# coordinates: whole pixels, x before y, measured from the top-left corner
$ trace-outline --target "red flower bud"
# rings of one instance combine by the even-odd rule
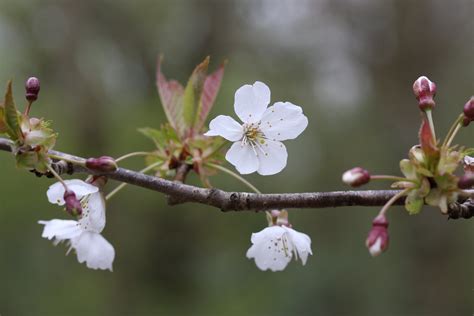
[[[63,197],[65,201],[66,211],[70,214],[75,216],[83,214],[82,213],[82,207],[74,192],[70,190],[66,190]]]
[[[29,77],[25,83],[25,88],[26,92],[25,96],[28,101],[32,102],[36,100],[37,100],[40,89],[40,82],[38,78],[34,77]]]
[[[90,158],[86,160],[86,167],[92,170],[98,171],[101,172],[105,172],[107,173],[116,171],[118,168],[117,163],[116,163],[114,158],[107,156],[100,156],[102,157],[94,158]]]
[[[429,110],[434,108],[435,104],[434,97],[436,93],[436,87],[435,83],[431,81],[425,76],[421,76],[414,82],[413,87],[413,91],[419,104],[419,108],[423,111]]]
[[[370,231],[366,240],[366,246],[373,257],[378,256],[388,248],[389,241],[388,228],[389,223],[384,215],[379,215],[372,221],[372,227]]]
[[[463,110],[465,118],[469,119],[469,121],[474,121],[474,96],[470,98],[470,99],[464,106]]]
[[[365,184],[369,182],[370,180],[370,174],[368,171],[364,169],[359,167],[355,167],[355,168],[349,170],[345,172],[342,176],[342,181],[347,184],[353,187],[357,187]]]

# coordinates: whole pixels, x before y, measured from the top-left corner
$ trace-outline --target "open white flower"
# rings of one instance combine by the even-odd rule
[[[112,272],[112,265],[115,255],[115,251],[112,245],[100,234],[104,228],[106,223],[105,212],[105,200],[98,188],[80,180],[69,180],[67,184],[70,190],[74,190],[77,196],[82,198],[81,203],[83,211],[82,216],[78,221],[54,219],[49,221],[39,221],[39,224],[45,225],[43,230],[42,237],[49,239],[54,239],[54,243],[57,244],[63,241],[69,240],[70,246],[69,251],[73,248],[76,252],[79,263],[85,262],[88,268],[95,269],[108,269]],[[61,184],[56,183],[50,187],[47,194],[50,202],[62,205],[65,200],[61,200],[65,190]]]
[[[287,164],[287,153],[286,148],[281,141],[295,138],[304,131],[308,124],[308,120],[300,107],[288,102],[278,102],[267,108],[270,102],[270,89],[263,83],[258,81],[251,85],[245,85],[236,90],[235,97],[234,110],[243,123],[243,126],[229,116],[219,115],[210,122],[210,130],[204,135],[209,136],[221,136],[234,143],[226,154],[226,159],[242,174],[249,174],[256,171],[262,175],[271,175],[280,172]]]
[[[312,255],[311,246],[311,240],[309,236],[305,234],[288,227],[275,225],[275,226],[268,227],[257,233],[252,234],[251,239],[252,245],[247,252],[246,256],[250,259],[254,258],[258,268],[264,271],[268,269],[272,271],[283,271],[287,265],[291,260],[294,254],[296,261],[300,257],[302,264],[305,265],[309,254]]]

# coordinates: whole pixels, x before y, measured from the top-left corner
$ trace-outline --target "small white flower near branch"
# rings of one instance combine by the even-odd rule
[[[264,271],[268,269],[274,272],[284,270],[293,257],[297,260],[298,256],[304,266],[307,261],[308,255],[312,255],[311,244],[311,240],[309,236],[292,229],[287,219],[288,213],[285,211],[272,211],[269,221],[271,221],[271,226],[264,229],[257,233],[253,233],[251,238],[252,245],[247,252],[246,256],[250,259],[254,259],[257,266],[260,270]]]
[[[256,171],[262,175],[273,175],[283,170],[287,163],[288,154],[285,147],[281,141],[295,138],[305,130],[308,124],[308,119],[303,113],[302,108],[289,102],[278,102],[269,107],[270,99],[270,89],[263,83],[258,81],[251,85],[244,85],[236,91],[234,108],[237,115],[243,123],[242,125],[229,116],[219,115],[210,122],[210,130],[204,135],[209,136],[220,136],[234,143],[227,152],[226,159],[242,174],[249,174]]]
[[[54,240],[54,245],[64,241],[69,241],[70,247],[68,253],[72,248],[76,252],[79,263],[86,263],[87,267],[93,269],[112,270],[112,265],[115,255],[115,251],[113,247],[101,234],[105,226],[106,221],[105,214],[105,200],[102,193],[97,187],[81,180],[65,180],[68,190],[74,192],[76,196],[80,199],[82,210],[82,214],[79,220],[65,220],[55,219],[48,221],[39,221],[44,227],[42,237],[50,240]],[[51,203],[61,205],[68,204],[64,199],[65,192],[67,192],[62,184],[58,182],[52,185],[47,192],[48,199]]]

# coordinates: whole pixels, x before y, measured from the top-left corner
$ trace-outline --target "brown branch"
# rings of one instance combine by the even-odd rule
[[[111,173],[98,173],[80,166],[60,162],[61,168],[57,171],[70,174],[75,173],[85,173],[97,175],[105,175],[111,179],[160,192],[173,197],[173,202],[180,203],[193,202],[213,206],[224,211],[260,211],[273,209],[294,208],[322,208],[348,206],[382,206],[399,191],[395,190],[336,191],[330,192],[287,193],[275,194],[259,194],[243,192],[228,192],[216,188],[207,189],[168,180],[121,168]],[[451,218],[465,217],[474,214],[473,204],[463,205],[457,208],[462,209],[457,216],[451,216]],[[0,150],[11,151],[12,141],[0,137]],[[83,158],[56,151],[49,151],[53,155],[70,159],[83,160]],[[404,197],[394,204],[399,205],[404,204]],[[472,189],[469,193],[474,194]]]

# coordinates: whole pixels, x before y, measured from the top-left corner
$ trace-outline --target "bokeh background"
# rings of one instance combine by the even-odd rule
[[[420,115],[410,86],[419,75],[426,75],[438,84],[437,108],[434,114],[439,135],[444,134],[474,90],[473,0],[372,1],[368,0],[284,1],[124,1],[51,1],[1,0],[0,5],[0,83],[13,77],[16,99],[22,104],[24,80],[31,75],[39,76],[42,85],[39,101],[33,105],[33,114],[51,119],[60,136],[56,149],[84,156],[119,155],[132,151],[152,149],[152,143],[137,133],[137,127],[157,127],[166,120],[154,84],[157,54],[164,53],[164,69],[167,76],[184,82],[196,64],[211,54],[211,70],[225,59],[229,60],[221,90],[211,116],[233,113],[233,93],[243,84],[261,80],[272,88],[272,101],[287,100],[302,106],[311,123],[302,136],[286,143],[290,154],[287,169],[272,177],[246,177],[266,192],[325,191],[347,189],[340,181],[341,172],[353,166],[364,166],[377,173],[399,174],[398,163],[416,142]],[[45,193],[52,180],[40,179],[14,167],[13,158],[4,152],[0,156],[0,315],[437,315],[471,315],[473,311],[473,222],[465,220],[449,221],[435,209],[427,207],[419,216],[409,216],[400,206],[390,210],[390,251],[373,260],[363,245],[372,219],[379,209],[360,207],[290,211],[290,218],[295,228],[312,236],[314,254],[305,267],[293,261],[283,273],[260,272],[245,256],[251,234],[266,226],[265,216],[251,212],[223,213],[214,208],[192,204],[168,207],[164,195],[130,186],[108,204],[108,223],[103,235],[116,247],[114,273],[89,270],[72,255],[65,256],[65,246],[54,247],[42,237],[38,219],[67,218],[58,208],[48,204]],[[222,174],[212,178],[214,185],[227,190],[246,190],[242,185]],[[465,129],[457,140],[473,147],[473,130]],[[126,163],[126,167],[140,169],[144,162],[138,157]],[[387,188],[389,183],[379,183],[368,187]],[[199,183],[192,176],[189,183]],[[117,184],[110,181],[109,190]]]

